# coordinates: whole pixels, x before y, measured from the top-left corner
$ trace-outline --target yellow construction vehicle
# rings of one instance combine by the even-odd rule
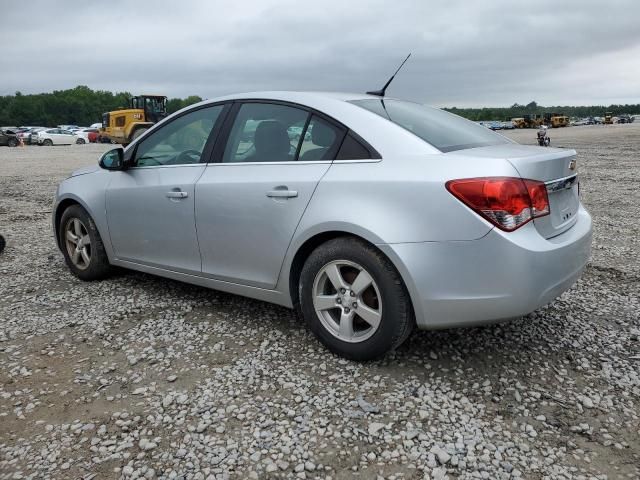
[[[167,96],[155,95],[143,95],[130,98],[129,108],[108,112],[103,114],[103,118],[102,127],[100,131],[101,140],[126,145],[130,143],[146,131],[154,124],[166,117]]]
[[[537,114],[526,114],[520,118],[516,118],[512,119],[516,128],[538,128],[542,123],[542,117]]]
[[[520,117],[515,117],[517,118],[512,118],[511,121],[515,128],[521,129],[526,127],[526,124],[524,118]]]
[[[544,123],[546,126],[554,128],[565,127],[569,125],[569,117],[560,113],[544,113]]]
[[[604,124],[613,124],[613,117],[612,112],[606,112],[604,116],[603,123]]]

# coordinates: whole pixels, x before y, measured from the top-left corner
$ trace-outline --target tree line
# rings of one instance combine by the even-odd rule
[[[100,90],[95,91],[86,86],[78,86],[71,89],[54,91],[50,93],[30,94],[24,95],[17,91],[14,95],[0,96],[0,126],[19,126],[23,125],[46,126],[52,126],[63,124],[88,125],[102,121],[102,113],[128,107],[132,95],[128,92],[112,92]],[[184,99],[176,98],[169,99],[167,103],[167,111],[171,113],[202,100],[199,96],[190,96]]]
[[[540,106],[534,100],[528,104],[522,105],[515,103],[510,107],[502,108],[462,108],[452,107],[443,109],[474,121],[491,120],[498,120],[503,121],[515,118],[522,117],[526,114],[560,113],[572,117],[580,118],[593,117],[600,117],[604,116],[605,112],[610,112],[615,116],[623,114],[640,114],[640,104],[632,104],[601,106]]]
[[[26,125],[49,126],[65,124],[88,125],[102,121],[102,113],[128,107],[131,94],[127,92],[112,92],[100,90],[95,91],[86,86],[78,86],[71,89],[54,91],[50,93],[30,94],[24,95],[17,91],[14,95],[0,96],[0,126],[15,126]],[[610,112],[614,115],[640,113],[640,104],[599,106],[557,106],[543,107],[533,101],[526,105],[514,104],[510,107],[502,108],[461,108],[453,107],[443,109],[474,121],[487,120],[506,120],[529,114],[542,114],[546,112],[559,112],[571,117],[603,116],[606,112]],[[203,99],[198,96],[190,96],[184,99],[174,98],[168,100],[167,109],[169,114]]]

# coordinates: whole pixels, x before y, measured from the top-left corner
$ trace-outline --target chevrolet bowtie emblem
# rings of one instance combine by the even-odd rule
[[[576,168],[576,160],[574,159],[572,159],[569,164],[569,166],[568,166],[570,170],[575,170]]]

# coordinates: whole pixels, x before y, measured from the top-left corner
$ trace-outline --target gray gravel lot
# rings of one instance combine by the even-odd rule
[[[75,168],[95,162],[105,146],[0,148],[0,232],[8,238],[8,248],[0,257],[0,479],[39,478],[75,479],[132,478],[202,479],[209,478],[276,478],[535,479],[640,478],[640,228],[640,124],[567,128],[550,131],[553,145],[578,149],[583,200],[595,219],[593,259],[580,282],[552,304],[518,321],[479,328],[417,333],[400,350],[375,363],[357,364],[327,353],[287,309],[138,273],[124,273],[100,283],[82,283],[69,273],[50,233],[50,211],[56,184]],[[507,132],[521,143],[534,143],[534,131]]]

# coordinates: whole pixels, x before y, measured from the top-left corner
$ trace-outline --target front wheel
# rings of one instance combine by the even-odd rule
[[[11,147],[17,147],[19,143],[19,141],[15,138],[10,138],[8,141],[8,146]]]
[[[52,140],[48,139],[45,139],[42,144],[45,146],[52,146],[53,144]]]
[[[59,241],[66,263],[73,274],[82,280],[89,281],[105,278],[112,271],[102,240],[93,220],[84,208],[79,205],[72,205],[63,212],[58,231]]]
[[[299,286],[300,312],[311,330],[326,347],[333,352],[347,358],[360,361],[375,359],[400,346],[410,334],[415,323],[410,299],[400,275],[386,257],[372,246],[356,238],[341,237],[321,245],[309,256],[302,270]]]
[[[146,128],[138,128],[133,134],[131,137],[131,143],[143,134],[149,129]]]
[[[81,145],[85,144],[86,143],[84,139],[83,138],[79,138],[76,140],[76,144]]]

